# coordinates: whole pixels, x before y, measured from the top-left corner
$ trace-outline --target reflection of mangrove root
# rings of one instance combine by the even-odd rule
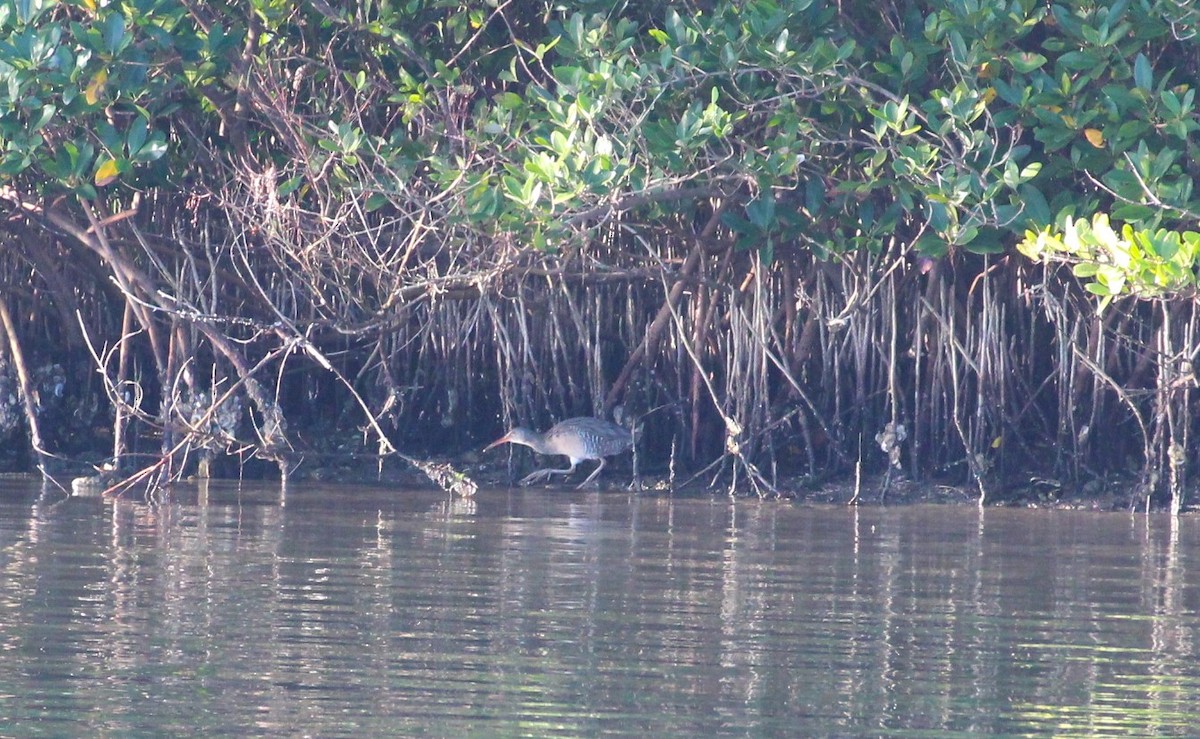
[[[79,497],[93,497],[103,495],[121,477],[113,470],[100,470],[99,474],[74,478],[71,481],[71,495]]]
[[[454,495],[465,497],[473,496],[477,490],[477,485],[469,476],[455,469],[447,463],[430,463],[406,457],[406,460],[423,473],[433,482],[444,490]]]

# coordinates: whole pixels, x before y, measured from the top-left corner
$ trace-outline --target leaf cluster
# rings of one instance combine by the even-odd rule
[[[708,199],[730,203],[724,222],[738,246],[773,257],[779,248],[805,247],[822,255],[863,249],[877,251],[895,239],[935,256],[956,248],[981,253],[1003,250],[1026,230],[1103,210],[1134,224],[1169,227],[1195,214],[1195,34],[1200,14],[1173,0],[1117,0],[1111,3],[971,0],[831,4],[810,0],[716,0],[684,10],[666,2],[642,5],[457,3],[446,0],[362,3],[354,7],[255,0],[240,4],[137,0],[119,2],[22,0],[0,7],[0,181],[27,191],[69,190],[89,199],[116,184],[174,192],[221,189],[231,167],[273,168],[275,198],[311,212],[328,214],[351,200],[403,230],[415,211],[429,210],[447,240],[508,236],[544,250],[586,238],[596,224],[619,217],[646,221],[685,218]]]
[[[1098,213],[1090,220],[1068,218],[1061,230],[1050,227],[1037,231],[1028,231],[1017,249],[1028,258],[1039,261],[1061,261],[1071,264],[1074,274],[1085,281],[1085,289],[1100,297],[1099,310],[1103,310],[1114,299],[1127,294],[1148,300],[1193,295],[1197,284],[1197,261],[1200,256],[1200,233],[1193,231],[1172,231],[1165,229],[1139,229],[1126,222],[1118,231],[1112,227],[1106,214]]]

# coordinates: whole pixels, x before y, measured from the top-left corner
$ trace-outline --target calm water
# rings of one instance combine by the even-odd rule
[[[1186,735],[1200,722],[1200,533],[1197,520],[1134,515],[957,508],[813,508],[778,502],[664,498],[618,492],[481,491],[474,502],[449,501],[440,494],[375,488],[290,488],[284,501],[276,487],[181,488],[171,504],[152,505],[39,493],[35,483],[5,480],[0,492],[0,734],[57,736],[178,734],[341,735],[829,735],[1106,734]]]

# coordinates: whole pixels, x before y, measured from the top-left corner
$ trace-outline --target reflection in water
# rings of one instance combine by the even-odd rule
[[[220,485],[176,492],[174,503],[153,506],[98,499],[52,500],[3,480],[0,493],[0,725],[54,735],[154,733],[369,734],[480,732],[529,735],[619,733],[843,735],[899,733],[1190,733],[1197,697],[1197,521],[1189,518],[965,508],[807,508],[774,502],[654,498],[619,492],[482,491],[473,499],[373,488],[289,488],[285,507],[278,490]]]

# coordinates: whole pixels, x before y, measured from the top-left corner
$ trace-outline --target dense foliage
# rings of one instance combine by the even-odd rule
[[[724,195],[740,202],[726,222],[748,244],[788,240],[827,252],[879,247],[898,232],[932,255],[960,246],[979,252],[1001,250],[1026,228],[1102,210],[1143,225],[1172,225],[1196,212],[1190,137],[1195,130],[1196,12],[1180,2],[930,2],[844,8],[812,0],[706,4],[689,8],[653,5],[594,12],[586,2],[571,10],[456,7],[442,2],[377,3],[339,10],[321,3],[251,2],[248,6],[170,2],[60,3],[28,0],[3,8],[3,175],[23,195],[69,191],[86,199],[120,203],[141,187],[176,191],[221,185],[222,170],[198,171],[197,163],[272,170],[272,197],[317,209],[351,196],[366,210],[412,206],[416,197],[431,196],[487,234],[516,234],[532,246],[559,246],[581,227],[626,209]]]
[[[1199,10],[1180,0],[829,3],[816,0],[523,4],[403,0],[359,3],[18,0],[0,7],[0,195],[10,208],[2,259],[5,303],[34,320],[9,332],[10,363],[21,364],[19,345],[56,338],[93,348],[109,403],[164,431],[163,452],[245,443],[284,466],[296,447],[286,421],[325,403],[341,428],[367,424],[385,452],[403,428],[462,428],[439,440],[466,443],[499,412],[526,418],[631,405],[676,407],[669,425],[694,463],[716,454],[761,481],[800,437],[805,470],[842,469],[884,422],[916,424],[908,458],[913,475],[957,465],[982,482],[1005,435],[1062,437],[1080,407],[1095,415],[1105,401],[1039,404],[1036,387],[1057,382],[1061,399],[1078,392],[1071,362],[1040,364],[1010,386],[996,374],[1032,345],[1080,340],[1055,327],[1087,306],[1067,273],[1053,273],[1056,312],[1030,308],[1028,265],[1012,257],[1026,231],[1077,226],[1104,212],[1138,233],[1169,233],[1195,224]],[[542,339],[520,318],[527,300],[559,306]],[[1157,465],[1152,420],[1141,424],[1143,467]],[[285,378],[292,356],[334,383]],[[1075,267],[1117,297],[1109,266]],[[1107,377],[1093,392],[1124,383],[1111,363],[1092,359]],[[250,437],[238,427],[243,393],[255,428]],[[1029,317],[990,319],[984,313],[1002,304]],[[1066,454],[1103,459],[1080,438]],[[976,313],[997,331],[963,330]],[[944,356],[927,344],[937,326]],[[937,398],[942,374],[955,389]],[[49,346],[38,361],[63,361]],[[975,292],[982,276],[1002,282]]]

